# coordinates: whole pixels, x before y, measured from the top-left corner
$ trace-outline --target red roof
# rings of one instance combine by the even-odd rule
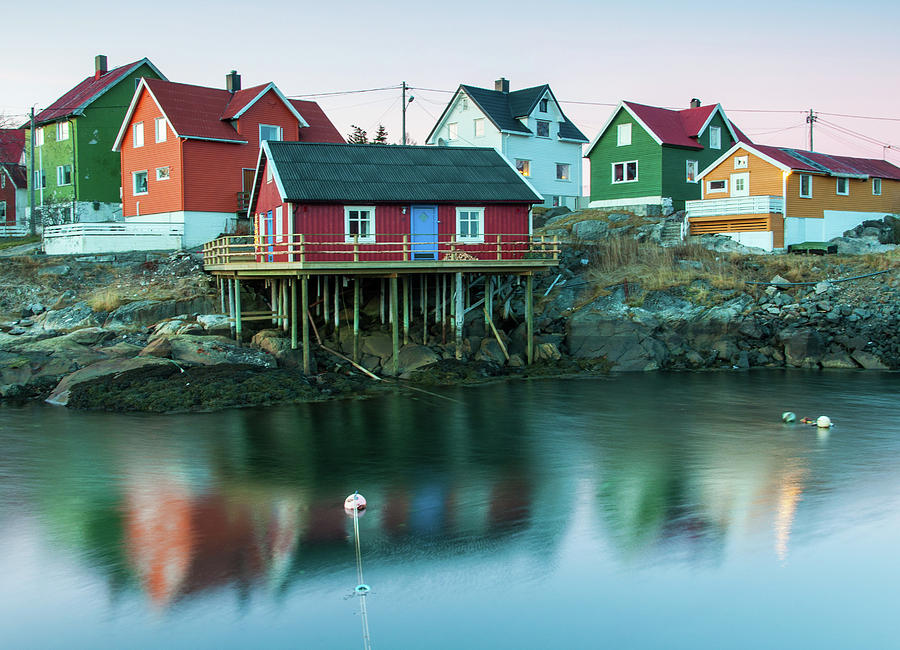
[[[300,140],[304,142],[321,143],[345,143],[344,138],[326,115],[321,107],[315,101],[289,100],[310,126],[300,130]]]
[[[697,139],[713,112],[718,108],[718,104],[703,106],[681,110],[672,110],[624,101],[623,104],[629,108],[638,118],[648,128],[665,144],[696,149],[704,149]],[[725,119],[734,128],[739,140],[750,142],[730,121]]]
[[[753,144],[754,149],[793,170],[825,174],[836,176],[861,176],[900,180],[900,168],[884,160],[833,155],[822,153],[781,147]]]
[[[93,75],[85,79],[35,116],[35,124],[42,124],[55,121],[68,116],[79,113],[97,97],[129,74],[143,63],[151,63],[145,58],[138,61],[115,68],[97,78]]]
[[[232,93],[226,90],[146,78],[145,82],[179,136],[219,140],[246,141],[229,122],[253,101],[270,84],[264,84]],[[292,106],[310,126],[301,129],[300,136],[304,142],[344,142],[338,131],[316,103],[309,101],[289,100]]]
[[[152,79],[144,79],[147,85],[174,129],[179,136],[220,140],[246,141],[229,122],[223,120],[223,115],[232,99],[232,94],[226,90]],[[249,93],[253,89],[249,89],[240,93]]]
[[[25,129],[0,129],[0,163],[8,163],[19,164],[22,159],[25,147]]]

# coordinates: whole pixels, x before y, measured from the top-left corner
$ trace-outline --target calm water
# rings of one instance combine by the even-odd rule
[[[609,378],[508,383],[443,391],[455,401],[395,394],[369,400],[178,416],[129,416],[72,412],[48,407],[0,408],[0,646],[7,648],[363,648],[352,526],[340,505],[357,488],[371,503],[360,523],[365,581],[373,587],[366,601],[374,649],[448,648],[899,648],[897,611],[900,588],[900,374],[763,372],[639,375]],[[780,423],[784,409],[813,417],[827,413],[837,424],[828,432]]]

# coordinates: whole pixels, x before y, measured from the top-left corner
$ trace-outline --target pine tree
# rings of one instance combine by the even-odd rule
[[[352,130],[353,129],[352,133],[348,135],[348,143],[355,144],[368,144],[368,139],[366,131],[360,127],[356,125],[351,125]]]
[[[388,144],[388,134],[383,124],[379,124],[377,131],[375,135],[372,140],[372,144]]]

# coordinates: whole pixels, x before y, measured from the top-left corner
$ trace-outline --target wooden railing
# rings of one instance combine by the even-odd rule
[[[784,202],[781,196],[760,195],[756,196],[721,198],[708,198],[701,200],[685,201],[685,207],[688,217],[725,216],[730,215],[784,213]]]
[[[246,217],[249,206],[251,193],[247,191],[237,192],[236,199],[236,207],[237,205],[236,213],[241,216]]]
[[[558,238],[545,235],[509,234],[485,234],[482,241],[473,241],[450,234],[442,234],[427,242],[412,241],[410,234],[379,234],[375,241],[357,236],[349,238],[343,234],[300,234],[292,236],[282,235],[267,239],[249,235],[220,237],[204,245],[203,250],[205,265],[215,265],[249,263],[284,263],[305,264],[309,262],[351,264],[357,263],[376,263],[485,261],[518,262],[525,260],[556,261],[560,251]]]

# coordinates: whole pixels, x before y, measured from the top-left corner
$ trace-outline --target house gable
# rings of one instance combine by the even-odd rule
[[[590,201],[606,201],[621,198],[629,199],[661,197],[662,162],[662,149],[661,144],[652,131],[645,128],[640,119],[625,107],[621,105],[595,139],[587,157],[590,161]],[[638,181],[617,183],[613,182],[614,164],[638,161]],[[631,124],[631,143],[626,145],[618,145],[618,126]]]

